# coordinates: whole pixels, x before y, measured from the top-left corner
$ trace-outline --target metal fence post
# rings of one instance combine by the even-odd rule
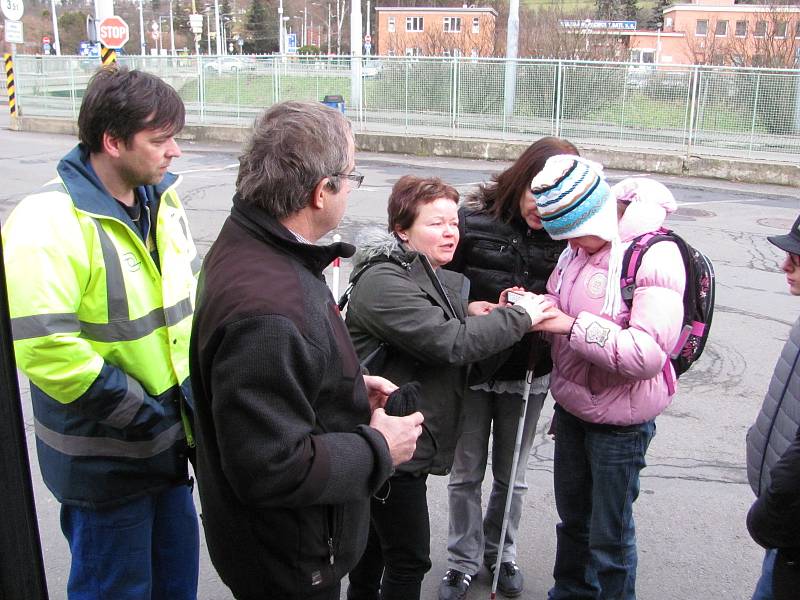
[[[197,55],[198,83],[198,96],[200,107],[200,121],[204,123],[205,117],[205,77],[204,68],[201,57]]]
[[[554,135],[557,137],[561,137],[561,96],[563,76],[562,70],[563,66],[562,60],[559,59],[556,66],[555,97],[554,122]]]
[[[752,153],[754,133],[757,115],[758,102],[760,89],[760,84],[761,74],[759,71],[757,74],[753,100],[753,108],[751,120],[749,141],[748,148],[748,157]]]
[[[70,98],[71,110],[73,119],[77,119],[78,114],[76,86],[75,78],[74,73],[74,64],[72,58],[67,58],[67,63],[69,67],[70,79]]]
[[[457,104],[458,84],[457,80],[458,76],[458,57],[453,57],[451,69],[451,129],[454,136],[457,128]]]
[[[408,133],[409,121],[409,64],[409,60],[404,60],[405,70],[404,93],[404,124],[405,132]]]
[[[692,148],[696,135],[695,127],[696,129],[695,117],[698,110],[699,95],[698,91],[699,89],[700,71],[698,66],[694,66],[692,73],[692,84],[690,87],[690,107],[688,139],[686,149],[686,153],[687,159],[691,154]]]
[[[4,600],[47,600],[48,596],[36,512],[15,362],[9,313],[4,264],[0,244],[0,484],[4,491],[3,511],[0,520],[0,597]]]

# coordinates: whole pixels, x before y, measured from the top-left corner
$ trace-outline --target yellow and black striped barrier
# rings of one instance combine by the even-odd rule
[[[17,109],[15,95],[15,86],[13,64],[13,59],[11,53],[4,53],[4,60],[7,85],[8,103],[11,116],[13,117],[17,116]]]
[[[117,59],[117,54],[115,49],[110,48],[101,45],[101,61],[103,67],[110,66],[115,64]]]

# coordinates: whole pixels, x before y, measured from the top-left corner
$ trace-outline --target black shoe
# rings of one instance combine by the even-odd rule
[[[497,588],[505,597],[513,598],[518,596],[522,593],[524,586],[524,579],[521,571],[514,561],[501,562]],[[493,576],[495,564],[486,564]]]
[[[455,569],[449,569],[440,583],[438,595],[438,600],[462,600],[466,597],[471,581],[471,576]]]

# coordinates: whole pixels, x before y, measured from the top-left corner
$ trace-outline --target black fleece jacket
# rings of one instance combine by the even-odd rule
[[[303,598],[333,585],[356,564],[367,542],[369,498],[391,473],[391,458],[383,435],[368,426],[370,413],[367,394],[356,353],[321,272],[336,256],[352,256],[353,246],[338,243],[327,247],[303,244],[274,219],[234,198],[234,209],[204,261],[190,350],[192,381],[196,404],[197,472],[206,538],[213,564],[237,598]]]

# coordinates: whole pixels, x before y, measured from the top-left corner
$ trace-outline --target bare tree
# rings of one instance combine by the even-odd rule
[[[731,23],[726,20],[708,19],[705,24],[706,29],[704,33],[698,29],[702,26],[697,23],[695,32],[685,31],[685,42],[688,49],[690,58],[694,64],[703,65],[720,65],[730,62],[731,53],[730,48],[733,31],[729,31]],[[720,34],[719,28],[724,26],[726,30],[724,35]]]
[[[800,46],[796,37],[800,23],[800,16],[796,13],[790,12],[783,6],[770,6],[769,11],[759,14],[756,20],[748,21],[747,27],[753,29],[744,37],[733,37],[728,47],[728,58],[731,63],[741,66],[748,66],[782,68],[795,68],[797,61],[797,53]]]
[[[545,8],[535,11],[525,11],[520,16],[520,57],[583,60],[620,60],[625,58],[626,48],[619,36],[587,27],[581,24],[591,16],[585,13],[568,13],[559,8]]]

